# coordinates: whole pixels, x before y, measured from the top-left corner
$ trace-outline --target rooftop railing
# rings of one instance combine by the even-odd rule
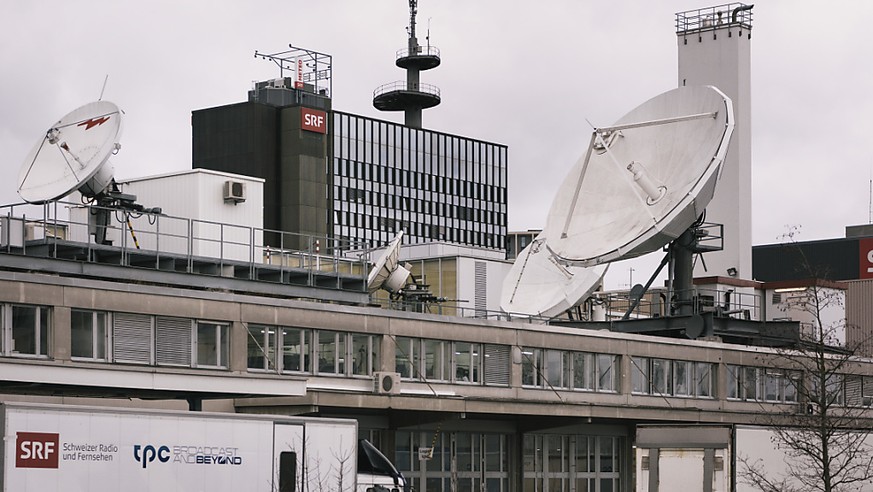
[[[716,29],[722,27],[736,26],[751,29],[752,25],[752,6],[741,3],[731,3],[711,7],[676,13],[676,30],[677,34],[699,31]]]
[[[326,286],[323,275],[353,278],[354,290],[366,291],[369,251],[359,245],[322,236],[298,234],[219,222],[116,209],[109,209],[78,203],[53,202],[42,205],[16,204],[0,207],[0,249],[7,253],[115,264],[161,270],[212,275],[244,279]],[[93,219],[102,211],[108,219],[103,224]],[[339,279],[337,288],[343,288]]]

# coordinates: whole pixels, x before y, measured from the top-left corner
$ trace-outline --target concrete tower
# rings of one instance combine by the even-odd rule
[[[384,111],[405,111],[405,124],[410,127],[421,128],[422,124],[422,110],[438,105],[441,101],[439,89],[434,85],[420,83],[420,72],[437,67],[440,63],[440,56],[439,51],[436,47],[430,46],[428,33],[426,46],[419,46],[416,34],[416,26],[417,0],[409,0],[410,16],[408,47],[397,51],[395,65],[406,70],[407,74],[407,80],[394,82],[382,85],[374,91],[373,104],[375,108]]]
[[[750,49],[753,5],[734,4],[676,13],[676,24],[678,43],[678,85],[714,85],[732,99],[736,124],[713,200],[706,209],[706,221],[724,224],[724,250],[705,254],[706,272],[699,261],[694,270],[695,276],[732,276],[751,280],[751,98]]]

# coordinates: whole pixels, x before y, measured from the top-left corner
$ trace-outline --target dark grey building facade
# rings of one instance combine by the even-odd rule
[[[257,84],[246,102],[192,111],[192,162],[194,167],[264,178],[264,229],[296,233],[292,235],[266,234],[265,241],[272,246],[287,249],[304,249],[309,237],[327,237],[331,233],[328,208],[329,184],[332,178],[327,169],[330,148],[327,136],[327,112],[330,108],[330,98],[302,89],[295,89],[290,77]],[[306,126],[307,118],[322,117],[321,126]]]

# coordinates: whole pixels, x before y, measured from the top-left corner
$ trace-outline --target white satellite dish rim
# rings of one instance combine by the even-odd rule
[[[17,193],[28,203],[40,204],[59,199],[84,186],[107,166],[108,160],[120,147],[119,142],[123,127],[122,111],[113,103],[101,100],[86,104],[71,111],[55,123],[35,145],[24,161],[19,176]],[[65,148],[66,141],[63,137],[63,130],[86,125],[86,131],[95,126],[101,126],[111,119],[111,124],[104,131],[93,136],[107,135],[97,141],[90,141],[86,138],[78,146],[82,148],[97,148],[94,154],[85,162],[80,161],[75,151]],[[62,159],[52,156],[53,161],[42,156],[53,146]],[[70,159],[79,163],[79,169],[75,169]],[[87,125],[87,123],[104,120],[96,125]],[[62,161],[66,166],[52,168]],[[36,184],[28,185],[35,180]]]
[[[558,260],[551,255],[546,246],[544,237],[539,236],[519,254],[504,281],[501,297],[500,307],[506,313],[542,318],[542,322],[552,318],[574,307],[591,295],[601,283],[610,264],[605,264],[589,267],[567,266],[561,265]],[[521,296],[517,297],[521,285],[530,285],[540,296],[520,292]],[[541,275],[537,280],[532,275]],[[542,289],[546,285],[551,289]]]
[[[631,240],[597,255],[584,258],[574,258],[560,253],[553,245],[551,238],[546,238],[546,246],[552,254],[566,264],[580,266],[592,266],[619,260],[633,258],[660,249],[670,240],[645,245],[653,239],[656,234],[676,225],[674,221],[691,207],[699,208],[701,212],[712,197],[705,197],[705,203],[697,204],[700,193],[710,185],[713,178],[717,180],[720,176],[723,163],[734,127],[734,120],[732,102],[724,93],[714,86],[704,86],[716,92],[722,99],[722,105],[725,112],[725,126],[717,148],[706,169],[680,201],[659,219],[655,221],[649,229]],[[596,136],[598,131],[614,131],[638,126],[646,123],[631,123],[629,124],[620,124],[596,130],[592,135],[592,139],[586,154],[583,169],[591,155]],[[674,238],[690,226],[699,214],[695,213],[684,227],[674,228],[681,229]],[[645,102],[644,105],[664,95],[683,88],[668,91]],[[686,118],[700,117],[700,115],[690,115]],[[684,117],[671,119],[678,121]],[[638,250],[643,244],[647,247]],[[572,174],[566,179],[572,179]],[[547,227],[544,231],[551,229]]]
[[[402,281],[404,283],[410,272],[399,264],[399,257],[400,247],[402,243],[403,231],[399,231],[395,237],[378,257],[368,275],[367,282],[367,286],[368,292],[372,293],[382,288],[390,279],[392,284],[396,286],[402,280],[396,275],[393,274],[401,269],[406,272],[403,276]]]

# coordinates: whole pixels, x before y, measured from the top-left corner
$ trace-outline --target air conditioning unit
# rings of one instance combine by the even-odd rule
[[[400,374],[393,372],[376,372],[374,375],[374,392],[380,394],[400,394]]]
[[[223,198],[225,202],[233,202],[234,204],[246,201],[246,183],[239,181],[228,180],[224,183],[223,192]]]

